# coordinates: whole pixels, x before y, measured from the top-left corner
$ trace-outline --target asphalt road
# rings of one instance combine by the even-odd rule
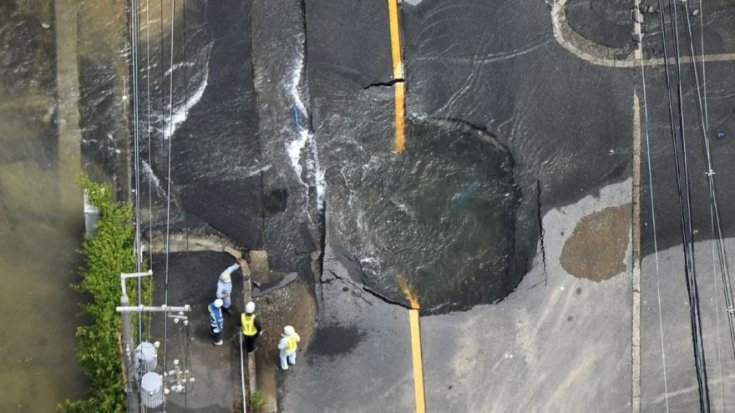
[[[297,366],[280,376],[279,403],[283,411],[412,411],[416,409],[407,308],[395,278],[379,279],[390,267],[376,251],[385,238],[365,231],[366,216],[385,206],[374,201],[390,181],[401,176],[377,173],[393,163],[394,107],[387,3],[308,1],[283,1],[251,8],[248,4],[206,8],[207,39],[198,46],[207,52],[208,86],[176,133],[175,228],[213,229],[249,246],[269,246],[277,263],[300,268],[301,277],[311,277],[307,253],[324,247],[321,281],[315,286],[319,315],[312,341],[302,345]],[[500,283],[509,295],[499,302],[484,298],[461,303],[470,310],[421,318],[427,407],[429,411],[630,411],[632,400],[632,291],[630,245],[617,239],[615,246],[627,252],[619,265],[627,269],[601,282],[570,272],[559,264],[565,245],[582,219],[611,207],[626,208],[631,201],[633,95],[641,81],[638,71],[590,64],[562,47],[554,36],[549,5],[537,0],[491,4],[478,0],[446,1],[412,0],[400,6],[406,90],[406,115],[411,122],[456,122],[487,134],[511,159],[514,189],[521,195],[513,220],[512,252]],[[658,247],[662,250],[679,244],[677,199],[673,175],[662,67],[648,69],[648,115]],[[626,48],[622,3],[570,2],[569,25],[592,39],[609,39],[608,47]],[[651,319],[650,257],[646,257],[643,272],[643,407],[659,409],[662,395],[656,367],[655,319]],[[694,401],[686,348],[688,317],[672,310],[665,323],[677,340],[672,346],[671,406],[687,411]],[[710,128],[733,129],[732,63],[708,64]],[[696,222],[699,237],[708,238],[701,155],[691,157]],[[726,183],[731,149],[728,139],[713,144],[723,207],[734,195]],[[644,255],[652,253],[652,219],[645,168],[642,194]],[[697,119],[692,86],[684,89],[687,119]],[[667,299],[681,296],[683,277],[667,291]],[[430,146],[418,136],[409,136],[408,149]],[[283,154],[293,143],[301,145],[296,162]],[[715,32],[725,45],[731,35],[708,25],[708,36]],[[278,86],[292,83],[302,102],[301,109],[290,91]],[[484,289],[493,283],[477,279],[467,289]],[[656,55],[655,35],[645,42],[647,52]],[[284,235],[288,242],[278,242],[278,228],[292,224]],[[299,131],[293,109],[309,124]],[[725,218],[725,234],[732,235],[732,220]],[[671,253],[671,272],[682,271]],[[728,364],[712,364],[727,377]],[[688,121],[688,132],[696,136],[696,124]],[[650,13],[644,26],[656,30]],[[162,162],[153,168],[162,177]],[[596,25],[601,11],[607,17]]]

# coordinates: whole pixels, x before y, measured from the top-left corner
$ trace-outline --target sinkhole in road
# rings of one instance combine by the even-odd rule
[[[407,144],[405,153],[382,157],[363,166],[363,184],[353,194],[360,210],[359,231],[368,256],[360,260],[365,284],[368,289],[388,299],[402,303],[406,300],[397,284],[404,281],[417,296],[423,313],[441,312],[464,309],[480,303],[490,303],[506,296],[516,285],[518,278],[509,273],[513,257],[516,213],[521,195],[513,176],[514,163],[510,151],[489,133],[459,122],[441,121],[408,121],[406,127]]]

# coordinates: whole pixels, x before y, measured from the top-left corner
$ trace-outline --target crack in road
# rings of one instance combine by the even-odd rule
[[[362,87],[363,90],[367,90],[372,88],[381,87],[393,87],[395,84],[400,83],[404,83],[406,79],[402,78],[397,78],[386,82],[374,82]]]
[[[537,179],[537,191],[536,195],[537,205],[536,211],[537,215],[537,220],[539,228],[540,249],[543,266],[544,281],[544,285],[548,287],[548,279],[547,266],[546,251],[544,239],[545,232],[543,226],[543,219],[541,211],[542,210],[541,195],[541,184],[540,179]]]

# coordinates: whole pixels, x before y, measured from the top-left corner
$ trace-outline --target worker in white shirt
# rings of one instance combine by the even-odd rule
[[[223,299],[223,304],[222,309],[226,314],[230,315],[234,314],[231,308],[232,280],[231,274],[236,270],[242,266],[245,260],[241,258],[238,262],[230,266],[221,273],[218,280],[216,294],[216,298]]]

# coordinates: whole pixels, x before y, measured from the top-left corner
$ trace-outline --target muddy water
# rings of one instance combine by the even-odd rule
[[[79,157],[69,156],[69,148],[61,146],[58,134],[59,113],[65,109],[57,103],[54,2],[5,2],[0,3],[0,97],[0,202],[0,335],[0,366],[0,412],[53,412],[60,401],[81,396],[86,383],[74,357],[76,318],[80,297],[69,288],[69,284],[75,281],[79,258],[75,251],[80,247],[83,228],[80,193],[76,179],[69,179],[70,171],[79,170]],[[76,160],[75,165],[67,165],[69,160]]]

